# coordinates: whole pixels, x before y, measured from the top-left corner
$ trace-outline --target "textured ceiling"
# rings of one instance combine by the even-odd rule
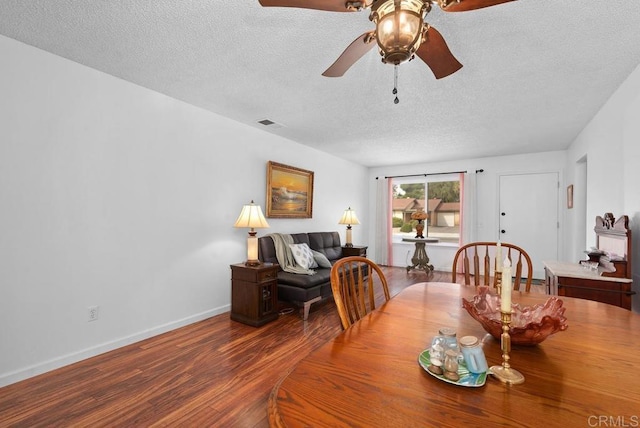
[[[108,0],[0,0],[0,30],[1,34],[238,121],[367,166],[390,165],[565,149],[640,62],[640,1],[519,0],[486,9],[448,14],[435,7],[426,20],[443,35],[452,52],[465,67],[451,76],[436,81],[428,67],[418,59],[399,66],[398,85],[400,104],[393,104],[394,67],[383,64],[374,48],[340,78],[325,78],[321,74],[357,36],[373,28],[367,12],[341,13],[289,8],[262,8],[256,0],[233,1],[213,0]],[[266,127],[256,122],[267,118],[282,126]]]

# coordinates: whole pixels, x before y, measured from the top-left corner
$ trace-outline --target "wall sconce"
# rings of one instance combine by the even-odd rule
[[[256,234],[255,228],[268,228],[269,226],[263,214],[260,206],[254,204],[253,199],[250,204],[244,205],[240,214],[234,225],[237,228],[250,228],[247,244],[247,256],[248,258],[244,265],[251,266],[257,266],[262,263],[258,260],[258,241]]]
[[[353,247],[352,240],[352,225],[359,225],[360,223],[358,219],[354,210],[349,207],[344,213],[338,224],[343,224],[347,225],[346,236],[346,242],[345,247]]]

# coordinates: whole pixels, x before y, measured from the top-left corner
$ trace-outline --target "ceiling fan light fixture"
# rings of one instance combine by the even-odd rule
[[[436,79],[444,78],[460,70],[462,66],[449,49],[442,35],[434,28],[425,22],[425,18],[436,4],[445,12],[462,12],[490,7],[518,0],[258,0],[262,6],[303,8],[335,12],[353,12],[371,8],[369,18],[375,25],[375,29],[367,31],[356,38],[322,75],[328,77],[341,77],[354,64],[374,47],[373,40],[375,39],[383,62],[397,66],[401,63],[417,57],[427,65]]]
[[[428,9],[424,0],[385,0],[387,1],[374,2],[370,19],[376,24],[376,39],[379,47],[383,62],[397,65],[411,58],[422,42],[424,23],[424,18]]]

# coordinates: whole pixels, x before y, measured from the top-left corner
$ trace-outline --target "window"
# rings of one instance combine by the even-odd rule
[[[460,197],[460,180],[458,174],[448,174],[422,177],[400,178],[394,178],[393,185],[392,216],[393,237],[395,242],[399,241],[404,237],[415,237],[418,220],[412,219],[412,214],[423,210],[427,215],[427,219],[422,221],[426,224],[423,231],[423,237],[438,238],[440,242],[459,243],[460,237],[460,219],[462,208]]]

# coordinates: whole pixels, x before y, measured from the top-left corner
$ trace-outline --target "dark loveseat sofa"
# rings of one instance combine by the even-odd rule
[[[332,297],[330,278],[330,268],[317,267],[312,269],[317,273],[311,275],[290,273],[280,270],[277,275],[278,299],[303,308],[303,319],[307,319],[311,304]],[[311,233],[303,233],[291,234],[294,243],[306,243],[311,249],[323,253],[331,263],[342,257],[342,248],[338,232],[313,232]],[[259,259],[264,262],[278,263],[273,239],[268,235],[259,238]]]

